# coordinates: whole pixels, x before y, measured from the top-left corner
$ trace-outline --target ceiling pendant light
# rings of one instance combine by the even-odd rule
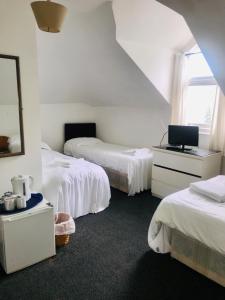
[[[60,4],[48,0],[46,1],[36,1],[31,3],[31,6],[38,26],[40,30],[53,33],[57,33],[60,32],[61,27],[65,17],[67,11],[66,7]]]

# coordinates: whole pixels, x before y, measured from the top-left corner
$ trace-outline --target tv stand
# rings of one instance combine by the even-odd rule
[[[172,145],[162,145],[164,146],[153,147],[153,158],[152,177],[152,181],[151,190],[153,195],[158,197],[163,198],[170,194],[189,187],[190,183],[195,182],[201,180],[205,180],[220,174],[221,158],[221,152],[210,151],[202,149],[197,148],[197,149],[184,150],[183,152],[181,148],[177,151],[175,147],[171,150],[166,148]]]
[[[170,146],[166,146],[166,148],[164,149],[168,150],[175,151],[179,152],[192,151],[192,148],[185,148],[185,146],[182,146],[182,148],[178,147]]]
[[[184,146],[183,144],[181,148],[183,152],[186,151],[191,151],[193,149],[191,148],[185,148],[185,144]]]
[[[167,151],[176,152],[182,154],[188,154],[193,156],[206,157],[210,155],[212,155],[216,153],[219,153],[219,151],[212,151],[204,149],[198,148],[184,148],[184,149],[177,147],[169,145],[162,145],[160,146],[156,146],[152,148],[156,149],[167,150]]]

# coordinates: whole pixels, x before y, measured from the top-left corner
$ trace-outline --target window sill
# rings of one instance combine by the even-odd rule
[[[210,132],[199,131],[199,135],[208,136],[210,135]]]

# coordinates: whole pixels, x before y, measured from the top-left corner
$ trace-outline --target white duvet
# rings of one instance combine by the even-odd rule
[[[149,245],[154,251],[162,253],[170,252],[170,228],[174,228],[186,235],[199,241],[209,247],[225,255],[225,203],[219,203],[213,200],[188,189],[187,189],[171,195],[162,200],[155,213],[150,224],[148,235],[148,241]]]
[[[64,146],[64,153],[67,155],[73,156],[77,158],[84,158],[103,167],[107,167],[121,172],[128,175],[129,195],[133,195],[142,191],[150,188],[151,182],[152,154],[149,149],[132,149],[128,147],[112,144],[105,143],[98,139],[92,138],[78,138],[67,141]]]
[[[108,178],[104,170],[100,167],[94,164],[88,162],[83,159],[78,159],[72,158],[51,150],[42,149],[43,183],[43,193],[46,199],[53,204],[55,211],[66,212],[75,218],[91,213],[97,213],[103,210],[109,206],[109,201],[111,196]]]

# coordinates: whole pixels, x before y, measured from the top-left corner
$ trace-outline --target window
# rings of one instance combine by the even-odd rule
[[[184,99],[184,117],[186,125],[197,125],[200,129],[200,133],[204,133],[209,134],[213,116],[214,108],[218,90],[217,84],[213,75],[203,55],[198,47],[196,46],[188,53],[186,53],[186,69],[187,87]]]

